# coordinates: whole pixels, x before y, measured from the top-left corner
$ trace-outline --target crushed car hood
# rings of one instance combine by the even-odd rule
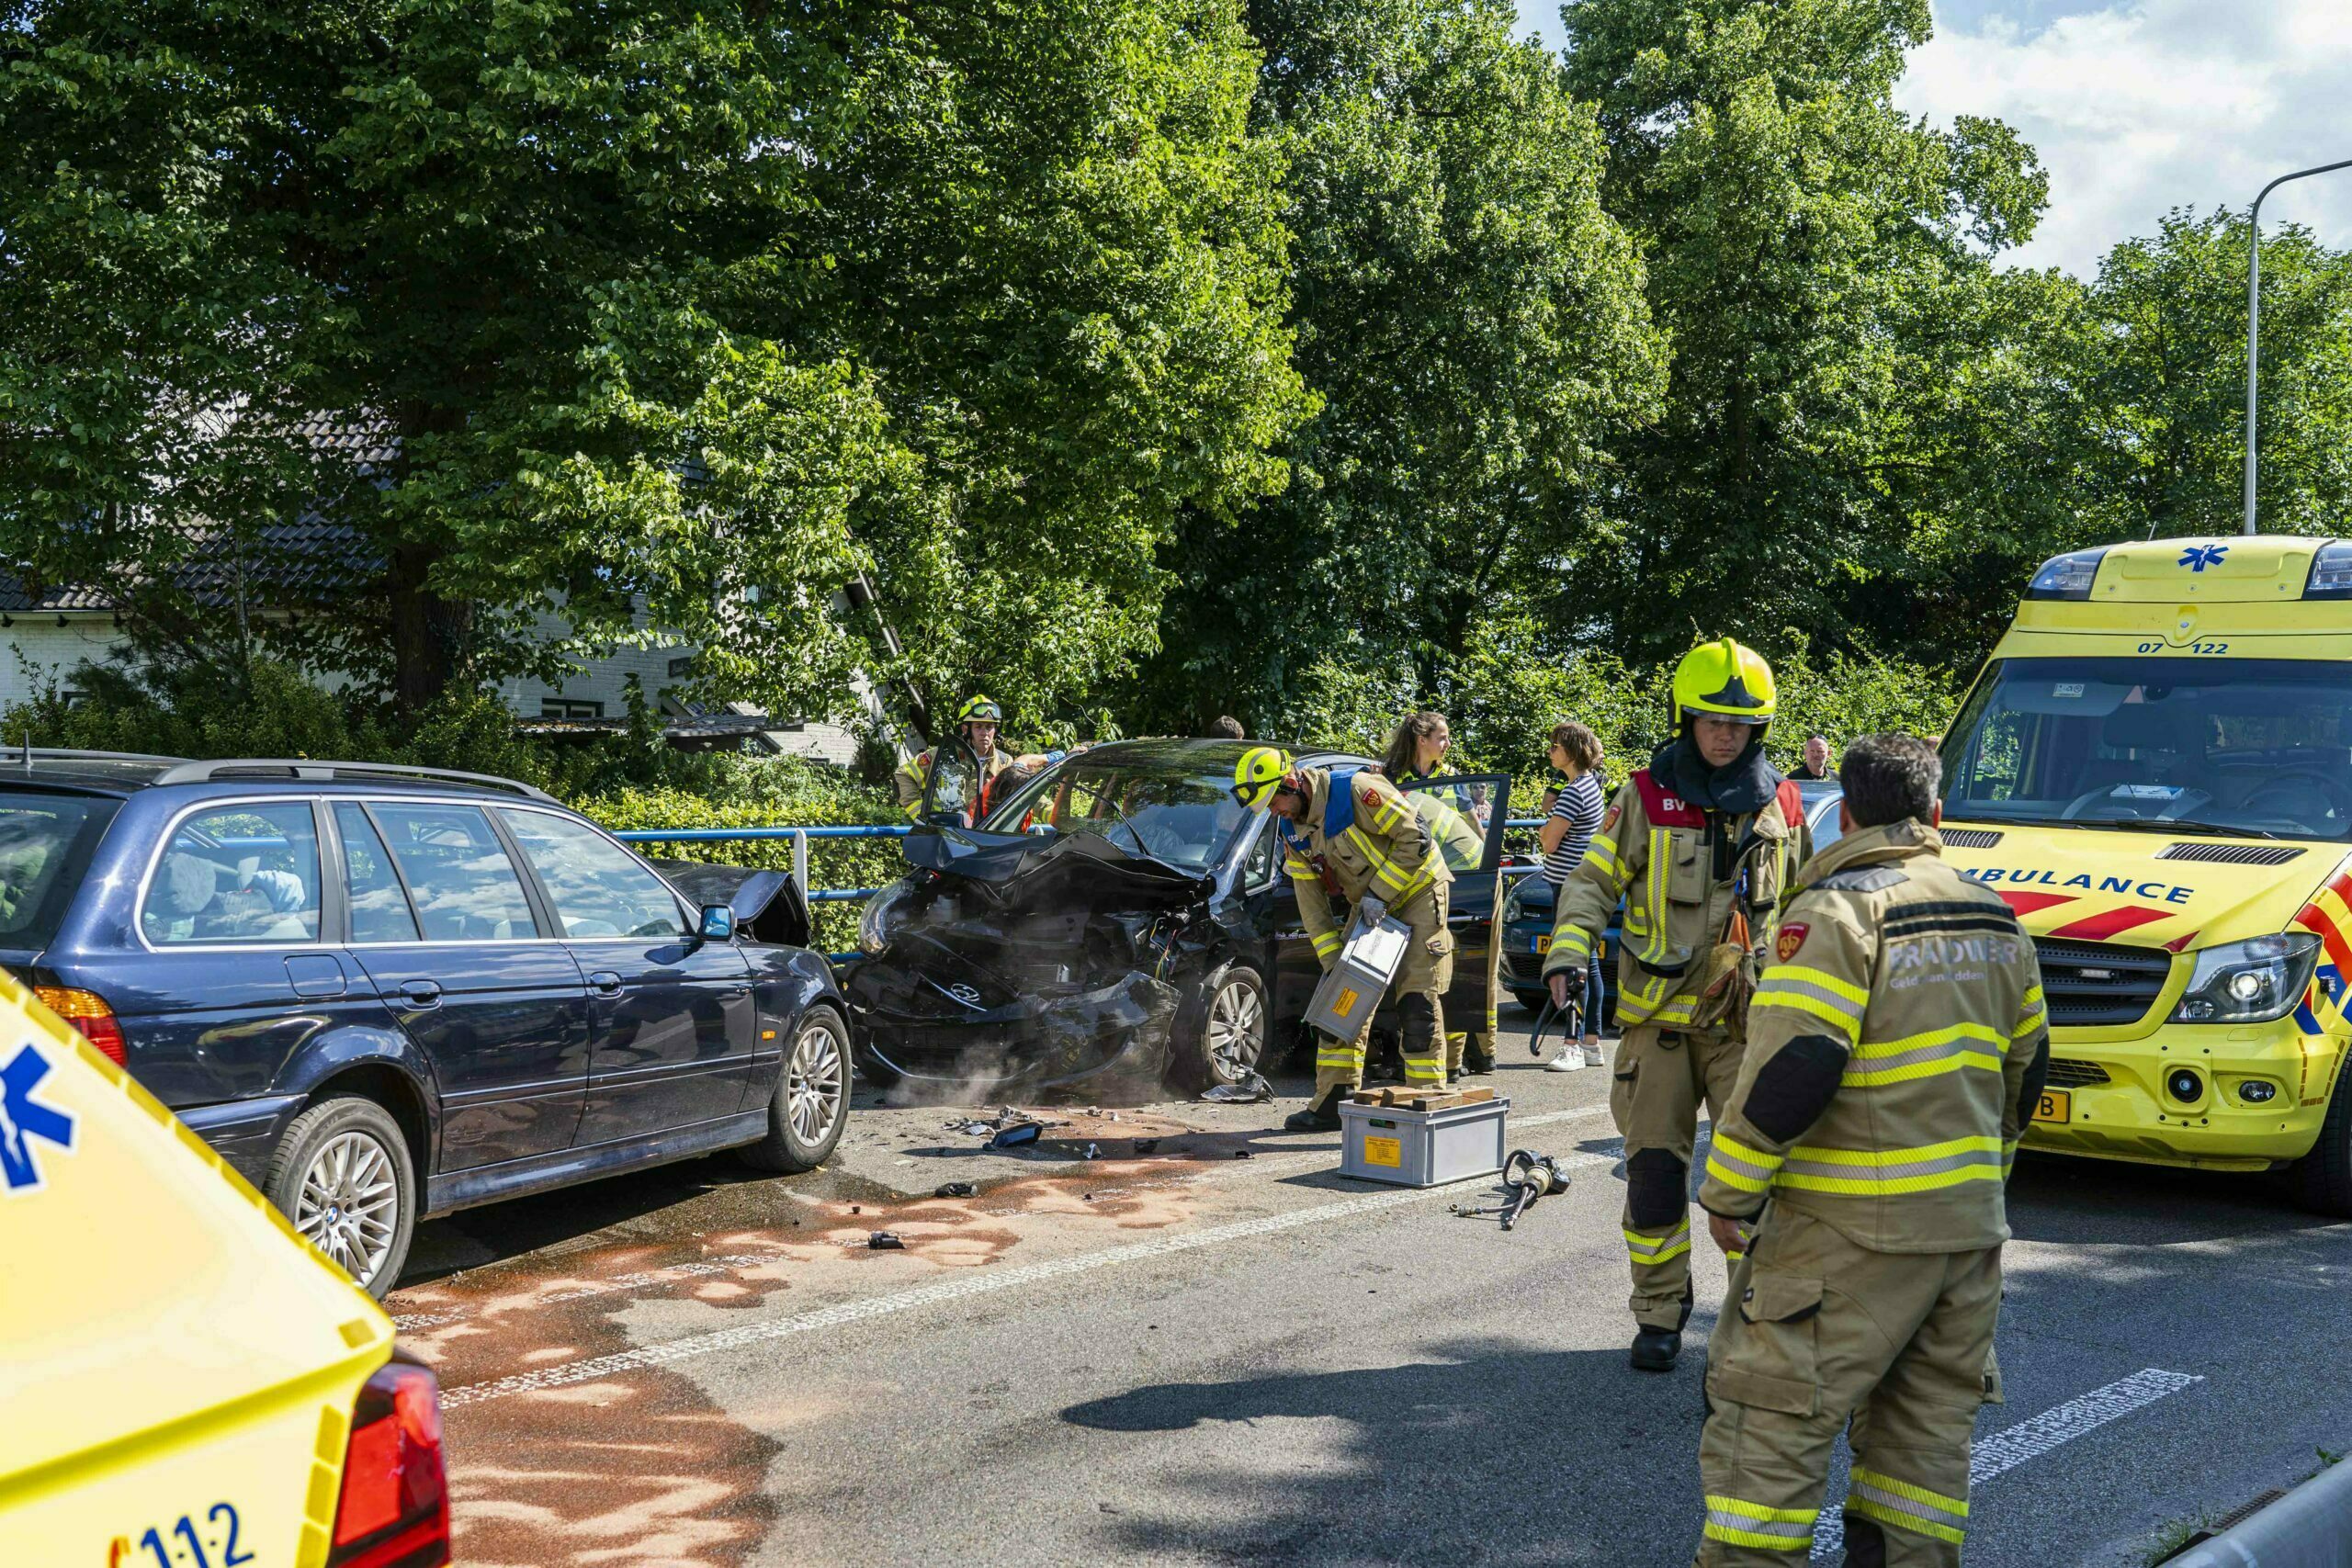
[[[1162,860],[1128,852],[1105,837],[1082,832],[1047,836],[993,834],[944,828],[918,830],[905,840],[908,861],[936,874],[978,886],[999,906],[1010,908],[1080,901],[1094,906],[1107,901],[1130,908],[1178,907],[1205,897],[1215,883],[1209,874],[1189,872]]]

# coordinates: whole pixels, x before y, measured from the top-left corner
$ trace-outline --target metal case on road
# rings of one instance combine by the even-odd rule
[[[1509,1098],[1497,1099],[1428,1111],[1342,1100],[1339,1105],[1342,1135],[1340,1174],[1346,1177],[1416,1188],[1438,1186],[1493,1173],[1504,1165]]]

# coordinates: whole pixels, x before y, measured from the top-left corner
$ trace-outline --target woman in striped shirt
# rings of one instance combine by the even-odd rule
[[[1544,855],[1542,874],[1554,891],[1555,902],[1561,886],[1584,859],[1602,818],[1607,791],[1601,767],[1604,754],[1597,735],[1589,728],[1571,719],[1554,726],[1549,751],[1550,764],[1566,782],[1545,794],[1545,818],[1537,835]],[[1604,1065],[1599,1031],[1603,999],[1600,947],[1597,943],[1588,969],[1582,1040],[1567,1040],[1545,1070],[1564,1072]]]

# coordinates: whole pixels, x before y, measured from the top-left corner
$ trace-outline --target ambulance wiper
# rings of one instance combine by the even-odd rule
[[[2267,829],[2208,822],[2193,818],[2077,818],[2074,825],[2098,827],[2127,830],[2276,840],[2282,836]]]

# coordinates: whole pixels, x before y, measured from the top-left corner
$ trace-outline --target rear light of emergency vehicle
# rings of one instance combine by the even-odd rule
[[[127,1050],[124,1033],[109,1005],[96,994],[83,989],[45,986],[34,987],[37,998],[84,1036],[95,1048],[119,1066],[126,1064]]]
[[[2323,545],[2314,554],[2303,594],[2305,599],[2336,599],[2352,598],[2352,541],[2335,540]]]
[[[2071,552],[2050,558],[2035,574],[2024,597],[2030,600],[2087,600],[2106,549],[2101,547]]]
[[[425,1366],[396,1359],[376,1371],[357,1395],[346,1452],[329,1568],[436,1568],[450,1562],[448,1502],[436,1380]]]
[[[2315,966],[2320,943],[2318,936],[2305,931],[2211,947],[2198,952],[2188,987],[2171,1016],[2174,1021],[2210,1023],[2266,1022],[2281,1017],[2301,1000]]]

